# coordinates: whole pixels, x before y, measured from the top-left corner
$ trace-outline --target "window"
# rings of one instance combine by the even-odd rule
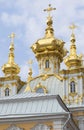
[[[49,68],[49,60],[46,60],[45,64],[45,68]]]
[[[9,96],[9,88],[6,88],[5,91],[5,96]]]
[[[46,93],[44,94],[48,93],[48,92],[45,86],[43,86],[40,82],[39,85],[38,83],[36,87],[35,85],[35,89],[34,87],[33,92],[40,93]]]
[[[36,91],[36,93],[44,93],[44,92],[43,88],[38,88]]]
[[[75,91],[75,82],[73,80],[70,84],[70,91],[71,93],[75,93],[76,89]]]

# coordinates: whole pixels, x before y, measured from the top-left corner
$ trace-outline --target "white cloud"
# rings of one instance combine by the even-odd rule
[[[5,12],[3,12],[0,17],[1,17],[1,21],[7,26],[17,26],[24,23],[24,17],[22,16],[20,16],[16,14],[17,15],[13,14],[9,14]]]

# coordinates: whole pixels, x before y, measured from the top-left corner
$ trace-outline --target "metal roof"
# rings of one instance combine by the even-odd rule
[[[42,86],[45,86],[46,90],[47,88],[48,93],[56,95],[58,95],[59,94],[62,98],[63,94],[63,82],[56,77],[57,76],[51,75],[53,76],[49,76],[46,80],[43,80],[41,76],[38,77],[33,79],[33,80],[30,81],[29,85],[32,91],[33,89],[34,91],[35,86],[36,87],[40,82]],[[23,87],[19,92],[19,93],[23,93],[25,90],[27,86],[23,86]]]
[[[39,114],[47,114],[51,113],[49,114],[58,113],[56,114],[61,113],[66,113],[66,110],[63,109],[62,105],[60,105],[60,104],[56,96],[57,95],[43,94],[34,93],[30,93],[26,92],[28,93],[18,94],[16,95],[11,97],[5,98],[1,98],[0,101],[0,118],[8,116],[12,116],[12,115],[14,116],[21,115],[19,116],[24,115],[28,115],[28,116],[36,114],[38,115]]]

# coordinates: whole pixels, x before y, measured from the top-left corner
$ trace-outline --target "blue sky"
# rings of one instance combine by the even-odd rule
[[[65,47],[66,46],[69,49],[70,42],[69,41],[71,32],[68,27],[71,23],[75,23],[78,27],[75,31],[77,42],[76,41],[77,47],[77,51],[80,55],[81,52],[83,55],[84,45],[84,20],[84,0],[38,0],[0,0],[0,66],[7,62],[8,58],[8,54],[9,50],[10,40],[8,37],[8,35],[12,32],[14,32],[16,34],[15,43],[15,60],[17,64],[21,67],[21,71],[20,74],[22,79],[25,80],[27,79],[28,71],[28,61],[31,59],[33,59],[33,73],[34,75],[38,73],[38,65],[33,53],[30,47],[36,40],[43,37],[45,32],[46,25],[46,21],[47,13],[43,12],[43,9],[47,8],[49,3],[52,4],[53,7],[56,7],[56,11],[54,11],[52,12],[53,20],[53,25],[55,32],[55,36],[60,39],[64,40],[66,43]],[[1,77],[3,75],[1,70],[0,69],[0,73]]]

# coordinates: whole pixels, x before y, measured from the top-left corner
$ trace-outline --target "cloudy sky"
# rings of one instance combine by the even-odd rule
[[[8,56],[9,47],[10,43],[10,38],[9,40],[8,35],[12,32],[14,32],[16,34],[15,43],[15,60],[17,64],[21,67],[21,71],[20,74],[22,79],[25,80],[27,79],[28,71],[28,62],[31,58],[33,61],[33,73],[35,76],[38,72],[38,65],[33,53],[30,48],[33,43],[38,39],[43,37],[45,32],[46,25],[46,21],[47,13],[43,12],[43,8],[44,9],[48,7],[48,4],[52,4],[53,7],[56,7],[56,11],[53,11],[52,14],[54,23],[53,25],[55,32],[55,36],[60,39],[64,40],[66,43],[66,47],[69,49],[70,42],[69,41],[71,32],[68,27],[71,23],[75,23],[78,27],[75,31],[77,41],[76,42],[78,50],[77,51],[80,55],[80,53],[84,53],[83,51],[84,49],[84,0],[0,0],[0,67],[5,63],[7,62]],[[3,71],[0,71],[0,75],[3,75],[2,72]]]

